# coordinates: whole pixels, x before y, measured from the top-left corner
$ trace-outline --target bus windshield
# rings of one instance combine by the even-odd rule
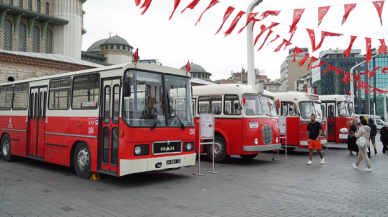
[[[322,109],[320,108],[322,108],[320,103],[318,103],[314,102],[314,106],[317,120],[318,119],[322,119],[323,117]]]
[[[340,102],[337,102],[338,112],[339,117],[348,117],[350,116],[348,107],[348,103],[347,102],[343,102],[344,101]]]
[[[123,106],[123,112],[122,116],[124,121],[128,126],[135,127],[158,127],[168,126],[175,127],[190,126],[194,126],[193,118],[191,109],[191,92],[189,80],[190,79],[186,78],[149,72],[131,70],[127,72],[125,76],[129,77],[129,81],[131,85],[131,97],[124,97]],[[165,79],[164,86],[162,81]]]
[[[301,116],[304,119],[310,119],[311,115],[311,114],[315,114],[314,103],[312,102],[303,102],[299,103],[299,104]]]
[[[263,113],[259,97],[258,95],[244,95],[243,97],[245,98],[244,108],[244,112],[247,116],[262,115]]]
[[[263,96],[260,97],[263,109],[264,114],[268,115],[269,116],[277,116],[277,115],[273,100],[270,98]]]

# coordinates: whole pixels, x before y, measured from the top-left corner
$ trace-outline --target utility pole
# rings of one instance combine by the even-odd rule
[[[255,80],[256,80],[255,72],[254,53],[253,34],[252,27],[252,23],[251,21],[247,27],[247,61],[248,65],[247,84],[250,85],[254,85],[256,84]],[[248,18],[250,13],[252,13],[255,7],[259,5],[263,0],[254,0],[248,7],[246,15],[247,15],[247,20]]]

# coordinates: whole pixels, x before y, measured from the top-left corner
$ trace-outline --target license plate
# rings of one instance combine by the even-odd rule
[[[272,150],[273,149],[272,146],[267,146],[267,150]]]
[[[168,165],[173,164],[177,164],[181,163],[181,159],[175,159],[171,160],[167,160],[166,163]]]

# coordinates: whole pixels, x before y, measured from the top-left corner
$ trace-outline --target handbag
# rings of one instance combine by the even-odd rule
[[[365,148],[366,147],[366,143],[367,141],[365,137],[363,136],[359,138],[356,142],[356,144],[357,144],[359,148]]]

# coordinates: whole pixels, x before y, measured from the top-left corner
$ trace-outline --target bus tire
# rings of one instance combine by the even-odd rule
[[[216,135],[215,138],[214,142],[215,148],[215,152],[214,161],[218,163],[222,163],[228,161],[230,157],[227,153],[226,144],[225,139],[220,135]],[[208,145],[206,146],[207,152],[207,156],[210,162],[211,161],[213,160],[212,151],[213,153],[213,145]]]
[[[251,154],[249,155],[240,155],[241,158],[245,160],[251,160],[255,158],[258,154]]]
[[[76,145],[76,146],[73,159],[74,159],[74,165],[77,175],[81,178],[82,178],[86,179],[90,177],[92,173],[91,168],[91,159],[90,150],[86,142],[81,142]]]
[[[5,133],[1,140],[0,145],[1,143],[1,147],[2,159],[7,162],[10,162],[14,160],[14,156],[11,153],[11,140],[9,135]]]

